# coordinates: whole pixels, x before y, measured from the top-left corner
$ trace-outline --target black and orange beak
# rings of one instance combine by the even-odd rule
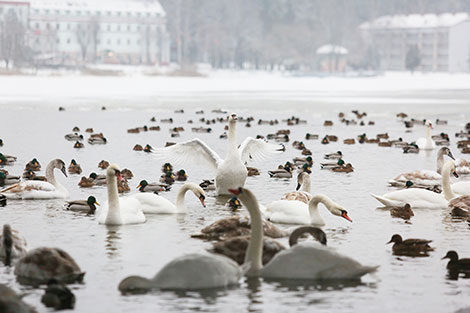
[[[348,216],[346,212],[343,212],[341,215],[342,217],[351,222],[352,222],[352,221],[349,216]]]
[[[204,208],[206,207],[205,202],[205,198],[202,194],[199,198],[199,199],[201,203]]]
[[[454,177],[459,178],[459,177],[458,173],[454,170],[452,173]]]

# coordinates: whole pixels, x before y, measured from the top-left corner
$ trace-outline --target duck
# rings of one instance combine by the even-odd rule
[[[269,279],[300,279],[304,280],[323,279],[358,279],[365,274],[373,272],[377,270],[378,266],[364,266],[353,259],[337,252],[318,243],[309,242],[297,243],[292,247],[276,254],[267,264],[263,266],[262,261],[262,245],[263,241],[262,220],[261,213],[256,198],[250,190],[240,187],[241,188],[229,190],[240,199],[248,210],[250,215],[251,225],[251,235],[246,254],[245,264],[243,266],[247,267],[245,275],[249,277],[261,277]]]
[[[432,150],[436,148],[436,145],[434,141],[431,137],[431,129],[433,129],[432,123],[430,121],[426,121],[425,125],[426,129],[426,138],[420,138],[416,141],[416,145],[418,146],[420,150]]]
[[[47,286],[45,292],[41,298],[41,302],[47,307],[54,308],[56,310],[60,310],[73,309],[75,305],[75,296],[69,288],[65,285],[59,282],[55,279],[52,279],[47,282]]]
[[[26,303],[22,300],[23,296],[18,295],[14,290],[5,285],[0,283],[0,307],[2,308],[2,312],[11,313],[37,313],[37,311],[31,306]]]
[[[184,202],[186,192],[191,191],[198,198],[204,208],[205,206],[205,192],[201,187],[194,183],[188,182],[183,185],[178,192],[175,204],[165,198],[154,193],[138,193],[128,197],[136,200],[139,204],[139,208],[141,208],[142,212],[146,214],[171,214],[186,213],[186,208]]]
[[[247,137],[238,148],[236,134],[237,114],[231,114],[229,118],[228,141],[228,151],[224,160],[204,142],[197,138],[168,147],[160,149],[156,149],[155,154],[160,157],[163,157],[177,163],[187,160],[198,161],[194,164],[205,165],[216,171],[215,183],[217,195],[228,195],[228,188],[237,188],[244,185],[248,174],[245,164],[249,159],[257,160],[263,159],[272,154],[282,151],[285,147],[268,143],[260,139],[255,139],[251,137]]]
[[[106,172],[107,189],[108,197],[108,202],[98,211],[98,221],[100,224],[111,225],[140,224],[146,222],[146,218],[140,206],[140,202],[134,197],[118,197],[118,188],[117,179],[121,180],[123,179],[121,175],[119,166],[115,164],[108,165]]]
[[[455,166],[453,161],[448,161],[443,165],[442,176],[443,195],[435,193],[426,189],[412,188],[390,192],[380,196],[371,193],[371,196],[375,198],[380,202],[387,207],[391,207],[404,206],[407,202],[415,209],[419,208],[438,209],[447,208],[449,200],[455,197],[450,184],[450,176],[451,172],[454,176],[458,177],[458,175],[455,171]]]
[[[0,236],[0,257],[3,261],[6,266],[11,266],[13,260],[23,257],[27,252],[27,243],[23,236],[22,237],[17,230],[13,230],[9,224],[4,224],[2,233]]]
[[[7,205],[7,200],[6,196],[0,194],[0,207],[3,207]]]
[[[303,166],[304,164],[308,164],[308,166],[312,166],[314,162],[313,163],[313,158],[310,156],[306,156],[308,157],[297,157],[293,158],[293,161],[296,166],[299,167]]]
[[[177,171],[175,180],[178,181],[186,181],[188,177],[188,176],[185,171],[186,170],[180,169],[181,170]]]
[[[334,172],[344,172],[349,173],[354,171],[354,169],[351,163],[347,163],[347,164],[336,166],[330,169]]]
[[[355,144],[355,140],[354,138],[350,138],[348,139],[344,139],[343,142],[345,144],[352,145],[350,144]]]
[[[133,178],[134,176],[131,170],[127,168],[124,168],[121,172],[122,177],[126,179],[127,180],[129,180]]]
[[[225,240],[229,238],[241,236],[246,236],[250,234],[250,221],[248,217],[244,216],[234,216],[226,218],[218,220],[203,228],[199,234],[192,234],[190,237],[207,240]],[[262,224],[264,235],[271,238],[280,238],[288,236],[289,232],[278,227],[269,221],[263,220]]]
[[[100,168],[104,170],[108,168],[109,166],[110,165],[108,161],[102,160],[101,160],[98,165],[98,168]]]
[[[204,190],[207,191],[211,191],[216,190],[215,185],[215,184],[214,180],[206,180],[208,179],[204,180],[198,185]]]
[[[82,170],[80,165],[73,159],[72,159],[70,164],[68,168],[68,169],[69,174],[78,174],[78,175],[82,173]]]
[[[470,162],[464,159],[457,159],[455,162],[456,168],[456,172],[460,175],[466,175],[470,174]]]
[[[152,147],[148,144],[147,143],[143,150],[145,152],[149,153],[153,151],[153,147]]]
[[[424,185],[416,183],[412,183],[414,182],[407,180],[409,181],[404,182],[400,181],[389,181],[389,185],[392,187],[403,188],[420,188],[429,190],[437,193],[441,193],[442,191],[442,187],[441,189],[440,183],[435,185]]]
[[[274,170],[268,171],[268,175],[272,178],[292,178],[292,168],[290,167],[279,165],[278,169],[276,170]]]
[[[85,188],[89,188],[95,186],[94,181],[92,178],[88,178],[84,176],[82,176],[78,184],[80,187]]]
[[[170,185],[174,183],[175,181],[175,177],[173,173],[171,172],[167,172],[163,174],[162,174],[160,178],[160,182],[165,184]]]
[[[4,144],[3,138],[2,140],[0,137],[0,146],[1,148]]]
[[[59,159],[55,159],[49,163],[46,169],[46,174],[47,182],[32,180],[19,183],[0,190],[0,194],[4,195],[10,199],[21,199],[25,200],[40,199],[44,199],[67,198],[69,195],[68,191],[56,180],[54,173],[54,169],[59,169],[67,178],[65,163]]]
[[[340,158],[335,162],[321,163],[321,169],[328,169],[330,170],[336,167],[346,166],[344,160]]]
[[[66,140],[71,141],[80,141],[84,139],[83,135],[81,135],[76,132],[75,133],[69,134],[67,134],[64,136]]]
[[[0,187],[16,184],[20,182],[20,177],[18,176],[16,176],[3,173],[5,172],[0,171]]]
[[[106,175],[99,175],[94,172],[93,172],[89,175],[89,179],[91,179],[93,180],[93,184],[96,185],[100,186],[102,185],[106,185]]]
[[[402,207],[395,207],[390,209],[390,213],[392,217],[401,218],[407,220],[411,219],[412,216],[414,216],[414,212],[413,212],[409,203],[407,203]]]
[[[16,163],[17,157],[12,156],[8,155],[3,155],[5,154],[0,153],[0,165],[10,165],[14,164],[15,161]]]
[[[31,161],[26,164],[25,169],[26,170],[39,171],[41,170],[41,166],[39,162],[36,158],[33,158]]]
[[[392,249],[394,255],[407,256],[427,256],[429,252],[435,250],[428,244],[432,242],[432,240],[418,239],[409,239],[403,240],[399,234],[394,234],[390,240],[387,244],[394,243]]]
[[[68,283],[82,282],[85,274],[80,268],[72,257],[65,251],[59,248],[40,247],[29,251],[27,254],[20,258],[15,265],[14,273],[17,277],[18,281],[23,284],[46,284],[49,280],[54,279],[60,282],[70,284]]]
[[[171,172],[172,174],[173,170],[173,166],[169,163],[164,163],[166,164],[163,164],[161,169],[162,173],[166,173]]]
[[[85,200],[75,200],[66,202],[65,206],[67,210],[83,212],[87,212],[87,215],[92,215],[94,214],[96,210],[96,205],[100,206],[99,205],[99,204],[94,196],[90,196]]]
[[[147,180],[141,180],[138,186],[136,187],[140,192],[144,192],[157,193],[161,191],[169,191],[171,188],[171,186],[166,184],[148,183]]]
[[[444,162],[444,156],[447,156],[453,160],[455,159],[451,151],[448,147],[442,147],[438,150],[437,157],[437,171],[427,170],[418,170],[416,171],[403,173],[388,181],[392,185],[396,183],[405,183],[409,181],[416,185],[429,186],[433,186],[439,183],[442,179],[441,175],[442,169]]]
[[[247,165],[247,172],[249,177],[252,176],[256,176],[260,175],[260,170],[258,168],[252,167],[248,167]]]
[[[343,157],[343,155],[341,151],[337,151],[336,153],[332,153],[326,154],[324,155],[324,159],[342,159]]]
[[[318,134],[314,134],[306,133],[305,138],[307,140],[315,140],[319,139],[319,135]]]
[[[161,130],[160,126],[152,126],[147,129],[150,131],[160,131]]]
[[[263,214],[267,220],[277,223],[290,224],[314,225],[320,227],[325,226],[325,222],[318,211],[318,204],[321,203],[326,207],[331,214],[341,217],[351,222],[352,221],[347,212],[342,206],[334,202],[328,197],[322,194],[317,194],[312,196],[308,204],[297,200],[279,200],[271,202],[266,208],[263,208]]]
[[[143,147],[139,144],[137,144],[133,147],[133,151],[143,151]]]
[[[47,178],[45,176],[41,176],[37,175],[36,174],[34,171],[30,170],[26,170],[23,174],[23,176],[22,177],[27,180],[29,180],[42,181],[47,182]]]
[[[453,250],[451,250],[447,252],[447,253],[442,259],[447,259],[448,257],[449,261],[447,265],[447,269],[450,271],[465,272],[470,273],[470,258],[465,258],[461,259],[460,260],[457,252]]]
[[[451,208],[451,215],[455,217],[470,217],[470,196],[465,195],[463,196],[456,197],[450,200],[448,206],[450,210]]]
[[[76,141],[73,147],[76,149],[79,149],[84,148],[84,144],[78,141]]]
[[[88,128],[84,131],[87,133],[93,133],[94,132],[93,128]]]
[[[227,201],[226,206],[228,207],[235,211],[239,209],[242,206],[240,201],[239,201],[237,197],[233,196]]]
[[[300,172],[297,177],[297,184],[296,191],[290,192],[285,193],[281,198],[281,200],[295,200],[303,202],[307,204],[308,204],[312,197],[310,193],[311,183],[310,179],[310,175],[306,172]]]
[[[419,153],[420,149],[419,148],[415,143],[412,143],[408,145],[403,147],[403,153],[407,154],[412,153]]]
[[[219,255],[206,253],[194,253],[183,255],[174,259],[165,265],[153,278],[149,279],[139,276],[130,276],[122,280],[119,284],[118,288],[121,293],[141,293],[156,289],[161,290],[199,290],[219,288],[224,288],[238,284],[240,279],[243,275],[243,270],[236,262],[229,258]]]
[[[88,139],[88,143],[92,145],[99,144],[105,144],[107,143],[107,139],[103,137],[104,138],[98,137],[91,137]]]

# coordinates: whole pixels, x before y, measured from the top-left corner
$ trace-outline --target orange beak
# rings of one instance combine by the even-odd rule
[[[347,220],[351,222],[352,222],[352,221],[349,216],[348,216],[346,212],[344,212],[341,216]]]

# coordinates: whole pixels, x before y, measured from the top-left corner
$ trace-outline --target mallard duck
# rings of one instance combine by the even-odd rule
[[[143,147],[139,144],[137,144],[133,147],[133,151],[143,151]]]
[[[64,136],[66,140],[71,141],[80,141],[84,139],[83,137],[84,136],[77,133],[72,133],[74,134],[67,134]]]
[[[240,208],[242,206],[241,203],[236,196],[233,196],[227,201],[226,206],[232,209],[232,210],[236,210]]]
[[[133,178],[134,176],[131,170],[126,168],[122,170],[121,171],[121,176],[126,179],[129,180]]]
[[[89,176],[89,178],[93,180],[94,185],[106,185],[106,175],[98,175],[94,172],[92,172]]]
[[[389,137],[388,133],[379,133],[381,134],[377,134],[376,137],[380,139],[389,139]]]
[[[173,119],[171,118],[167,119],[160,119],[160,122],[163,123],[173,123]]]
[[[26,170],[39,171],[41,170],[41,166],[37,159],[35,158],[26,164],[25,169]]]
[[[202,189],[206,191],[215,190],[215,184],[214,180],[203,180],[199,185]]]
[[[69,175],[70,174],[81,174],[82,172],[81,166],[79,164],[78,165],[74,159],[72,159],[70,164],[68,168]]]
[[[94,132],[93,128],[88,128],[84,131],[87,133],[93,133]]]
[[[304,158],[298,157],[293,158],[293,161],[296,166],[299,167],[303,166],[305,164],[309,165],[307,166],[312,166],[313,164],[313,158],[310,156],[308,156]]]
[[[24,172],[22,177],[26,179],[27,180],[34,180],[43,181],[47,181],[47,178],[44,176],[37,176],[34,171],[30,170],[28,170]]]
[[[305,137],[306,140],[314,140],[319,139],[319,135],[317,134],[313,134],[307,133]]]
[[[0,207],[3,207],[7,205],[7,197],[1,194],[0,195]]]
[[[118,181],[117,184],[118,192],[120,193],[129,192],[130,190],[130,188],[126,179],[124,177],[123,179]]]
[[[427,256],[429,251],[433,251],[435,249],[431,247],[430,248],[429,244],[433,240],[417,239],[409,239],[403,240],[399,234],[394,234],[390,240],[387,244],[394,243],[392,249],[394,255],[413,256]]]
[[[348,164],[333,167],[331,170],[334,172],[344,172],[349,173],[354,171],[354,168],[351,163],[346,163]]]
[[[98,168],[100,168],[104,170],[105,168],[106,170],[109,165],[109,162],[104,160],[101,160],[98,165]]]
[[[342,159],[343,155],[341,151],[337,151],[336,153],[325,154],[324,157],[324,159]]]
[[[84,144],[78,141],[76,141],[73,147],[77,149],[79,149],[84,148]]]
[[[419,153],[419,148],[416,144],[412,143],[407,146],[403,147],[403,153]]]
[[[71,130],[74,132],[80,132],[80,128],[77,126],[76,126]]]
[[[304,143],[301,141],[294,141],[292,144],[292,145],[295,149],[302,150],[306,148]]]
[[[402,119],[407,117],[409,116],[405,113],[401,112],[397,114],[396,117],[398,118],[402,118]]]
[[[447,252],[447,253],[442,259],[447,259],[448,257],[449,261],[447,265],[447,269],[450,271],[465,272],[470,273],[470,258],[459,259],[458,252],[452,250]]]
[[[160,129],[161,131],[160,126],[151,126],[150,128],[149,126],[149,131],[160,131]]]
[[[333,122],[329,120],[325,120],[323,124],[323,126],[333,126]]]
[[[105,144],[107,143],[107,139],[103,137],[91,137],[88,139],[88,143],[92,145],[99,144]]]
[[[248,177],[249,176],[256,176],[260,175],[260,173],[259,169],[253,167],[249,167],[247,166]]]
[[[173,172],[173,166],[169,163],[165,163],[162,167],[161,169],[163,173],[172,172]]]
[[[325,136],[321,141],[322,144],[329,144],[329,141],[327,136]]]
[[[345,165],[344,159],[340,158],[335,162],[324,163],[320,163],[321,167],[321,169],[332,169],[332,168]]]
[[[293,170],[292,166],[290,162],[285,162],[287,163],[283,166],[284,165],[279,165],[277,170],[268,171],[269,176],[273,178],[291,178],[292,176],[292,170]]]
[[[160,182],[163,183],[171,185],[172,184],[175,182],[175,177],[172,172],[167,172],[163,174],[162,174],[160,178]]]
[[[61,249],[55,248],[42,247],[30,251],[17,261],[14,272],[19,282],[23,284],[46,284],[50,279],[55,279],[60,282],[67,283],[81,282],[85,274],[80,268],[72,257],[68,253]]]
[[[21,177],[17,176],[6,174],[4,172],[0,171],[0,187],[6,186],[14,184],[19,183],[20,179],[20,178]]]
[[[75,200],[66,202],[65,206],[67,210],[85,212],[89,215],[93,215],[94,214],[96,210],[96,206],[94,205],[99,205],[99,204],[94,196],[90,196],[85,200]]]
[[[181,170],[177,171],[175,180],[178,181],[186,181],[188,177],[188,176],[185,171],[184,169],[179,169]]]
[[[157,193],[161,191],[169,191],[171,188],[171,186],[166,184],[163,184],[149,183],[145,180],[141,180],[139,184],[136,188],[141,192],[146,192]]]
[[[212,129],[210,128],[199,127],[197,128],[192,128],[192,132],[199,133],[211,133],[212,131]]]
[[[414,217],[414,213],[411,208],[410,204],[406,203],[403,207],[395,207],[390,209],[390,213],[392,217],[401,218],[407,220],[409,220],[413,215]]]
[[[143,150],[145,152],[149,153],[153,151],[153,148],[148,144],[147,143]]]
[[[351,139],[344,139],[343,142],[345,144],[352,145],[350,144],[355,144],[355,139],[353,138],[349,138]]]
[[[78,184],[79,186],[83,188],[87,188],[95,186],[94,181],[92,178],[88,178],[84,176],[83,176]]]

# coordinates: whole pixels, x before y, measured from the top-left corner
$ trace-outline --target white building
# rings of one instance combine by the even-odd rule
[[[51,64],[77,65],[91,62],[125,64],[167,64],[169,60],[169,37],[166,27],[166,14],[158,1],[118,0],[31,0],[22,2],[26,4],[29,10],[26,27],[29,46],[35,55],[35,60],[43,60]],[[6,3],[21,3],[18,1],[0,1],[0,9]]]
[[[457,13],[436,15],[437,14],[383,16],[369,22],[363,23],[360,28],[364,39],[369,46],[375,48],[380,56],[380,65],[383,70],[405,70],[405,57],[410,47],[417,46],[420,52],[421,63],[418,70],[430,71],[470,72],[470,21],[468,13]]]

